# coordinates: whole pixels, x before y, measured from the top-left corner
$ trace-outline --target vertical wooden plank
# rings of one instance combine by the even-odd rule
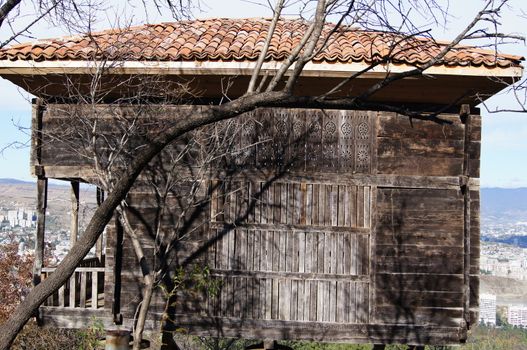
[[[285,237],[285,245],[281,248],[284,250],[285,266],[284,271],[289,272],[293,271],[292,270],[293,263],[294,257],[294,247],[293,232],[288,230],[289,231],[284,231],[283,234]]]
[[[359,256],[358,249],[358,235],[354,234],[353,234],[349,236],[350,238],[350,250],[351,254],[350,261],[350,272],[352,275],[356,275],[359,273],[358,270],[358,254]]]
[[[307,280],[303,279],[305,280],[299,280],[298,283],[298,297],[299,309],[298,320],[301,321],[306,321],[308,320],[309,310],[308,300],[306,294],[306,290],[308,284]]]
[[[248,237],[249,231],[244,229],[238,231],[240,231],[240,259],[239,268],[243,270],[248,270],[248,263],[249,257],[247,253],[248,249]]]
[[[95,271],[90,273],[92,278],[91,281],[91,308],[93,309],[97,309],[98,307],[98,272]]]
[[[357,236],[357,274],[362,275],[364,274],[364,265],[369,264],[369,261],[365,261],[364,251],[364,238],[362,234],[358,235]]]
[[[71,186],[71,190],[70,195],[71,199],[71,213],[70,234],[70,248],[74,245],[77,240],[78,236],[78,223],[79,201],[79,181],[70,181]]]
[[[261,254],[262,250],[261,231],[259,230],[254,230],[253,233],[254,237],[253,238],[253,255],[254,253],[253,260],[253,269],[256,271],[260,271],[262,270],[261,259],[262,255]]]
[[[239,183],[235,181],[231,182],[229,197],[229,217],[228,222],[230,223],[234,223],[238,218],[238,214],[237,216],[238,210],[237,205],[240,204],[236,202],[238,202],[239,193]]]
[[[317,235],[317,243],[316,247],[317,257],[317,263],[318,267],[317,272],[320,273],[325,273],[325,266],[327,266],[326,261],[325,262],[327,253],[326,252],[325,239],[326,233],[324,232],[318,232]]]
[[[470,114],[470,105],[461,105],[460,117],[463,122],[464,120],[464,151],[463,174],[461,186],[461,193],[463,196],[463,214],[464,218],[463,237],[464,264],[463,271],[463,277],[464,281],[463,286],[463,315],[467,328],[470,324],[470,297],[471,293],[470,288],[470,271],[471,243],[470,239],[471,227],[471,198],[469,182],[471,172],[470,171],[470,147],[472,128],[472,118]]]
[[[344,216],[345,208],[345,186],[340,185],[335,187],[337,187],[338,198],[337,205],[338,206],[337,213],[337,222],[336,226],[342,227],[345,226],[345,214]]]
[[[279,308],[280,304],[279,295],[279,281],[280,280],[272,278],[274,279],[271,279],[272,283],[272,290],[271,311],[271,318],[274,319],[279,319]]]
[[[343,264],[344,256],[343,237],[344,233],[336,233],[334,234],[335,238],[335,254],[336,258],[335,267],[335,272],[333,273],[339,274],[343,274]]]
[[[312,281],[306,281],[306,299],[309,304],[309,321],[316,321],[317,319],[317,281],[310,280]]]
[[[217,180],[213,180],[211,181],[210,182],[210,191],[211,195],[210,199],[211,203],[210,207],[211,209],[211,222],[216,222],[217,220],[218,206],[218,188],[217,190],[218,185],[218,181]]]
[[[332,226],[333,203],[332,198],[332,185],[326,184],[328,185],[324,185],[325,189],[324,194],[324,226]]]
[[[248,181],[241,181],[240,184],[239,200],[240,204],[240,208],[238,208],[239,214],[239,219],[237,219],[243,222],[250,222],[249,217],[250,217],[249,210],[249,202],[250,190],[249,185],[250,187],[250,182]]]
[[[227,317],[232,316],[232,289],[231,285],[232,281],[232,277],[229,277],[225,276],[223,280],[224,291],[223,292],[223,298],[222,302],[223,316]]]
[[[338,303],[337,294],[337,282],[335,281],[328,281],[328,283],[330,290],[330,296],[329,300],[330,302],[329,313],[330,313],[329,317],[329,321],[332,322],[336,322],[337,310],[337,301]]]
[[[366,185],[365,189],[364,210],[364,227],[369,228],[371,227],[371,187]]]
[[[350,298],[349,311],[350,309],[349,318],[349,322],[352,323],[357,323],[357,307],[359,303],[358,304],[357,293],[357,282],[351,282],[350,285]]]
[[[88,272],[84,271],[80,273],[80,287],[79,306],[81,308],[86,308],[86,304],[87,284],[87,273]]]
[[[319,280],[317,282],[316,289],[317,293],[316,302],[317,300],[316,309],[316,321],[321,322],[325,321],[324,320],[324,306],[326,302],[324,291],[324,282]]]
[[[255,213],[256,219],[256,223],[260,223],[264,224],[267,223],[267,217],[268,195],[268,188],[265,187],[265,182],[258,182],[259,186],[259,197],[256,203]]]
[[[287,206],[286,219],[285,223],[290,224],[295,224],[295,217],[296,205],[297,207],[295,192],[298,185],[293,183],[288,183],[287,190]]]
[[[350,266],[351,264],[351,244],[350,233],[343,233],[343,240],[342,249],[343,253],[342,268],[342,273],[346,275],[352,274]]]
[[[290,280],[291,288],[291,293],[290,320],[298,320],[299,318],[300,306],[298,302],[298,294],[299,280]]]
[[[303,182],[299,186],[299,190],[297,194],[297,199],[296,203],[298,203],[299,213],[298,224],[302,225],[306,225],[307,205],[308,201],[307,194],[307,184]]]
[[[264,230],[266,231],[262,231],[262,235],[265,236],[265,264],[264,262],[265,267],[265,271],[272,271],[272,242],[273,232],[268,230]]]
[[[65,289],[64,285],[60,287],[58,293],[58,306],[61,307],[65,307]]]
[[[350,190],[349,199],[349,203],[350,223],[350,227],[358,227],[357,222],[357,186],[349,186],[349,192]]]
[[[287,279],[277,279],[278,286],[278,319],[283,320],[288,320],[288,315],[286,314],[286,310],[291,301],[288,294],[287,287]]]
[[[316,226],[320,225],[319,214],[319,209],[320,205],[319,201],[320,201],[319,195],[320,187],[321,185],[317,184],[313,184],[312,203],[312,220],[311,224]]]
[[[95,252],[96,250],[96,256],[99,260],[99,262],[102,262],[103,255],[105,254],[103,244],[104,239],[105,241],[105,237],[106,233],[104,231],[99,237],[96,243],[96,247]],[[96,193],[96,197],[97,205],[100,206],[104,202],[105,198],[105,191],[97,186]]]
[[[331,233],[329,234],[330,240],[330,258],[331,256],[330,264],[330,268],[329,270],[331,274],[336,274],[337,272],[337,265],[338,245],[337,246],[338,238],[338,233]]]
[[[69,306],[70,308],[74,308],[76,305],[76,286],[77,272],[74,272],[70,278],[69,281]]]
[[[253,271],[257,271],[258,269],[255,262],[255,230],[247,230],[247,269]]]
[[[280,248],[280,243],[281,231],[272,231],[271,240],[271,245],[272,253],[271,257],[272,261],[272,271],[280,271],[281,264],[280,266],[281,258],[281,256],[283,253]]]
[[[228,241],[228,268],[231,269],[235,269],[236,261],[235,251],[236,237],[236,230],[231,230],[227,233]]]
[[[333,185],[331,186],[327,186],[329,187],[331,192],[330,193],[330,225],[334,227],[339,225],[338,224],[338,198],[339,200],[338,193],[338,187],[337,185]]]
[[[311,184],[307,184],[306,186],[304,200],[305,206],[304,218],[306,220],[302,222],[302,224],[306,225],[310,225],[309,226],[313,224],[313,209],[312,211],[313,203],[313,185]]]
[[[313,263],[313,249],[314,251],[313,242],[313,237],[315,237],[315,233],[311,232],[306,232],[305,235],[305,249],[304,253],[305,265],[305,272],[308,273],[314,272]]]
[[[350,201],[351,199],[350,194],[350,190],[351,186],[343,186],[344,197],[342,203],[340,203],[343,207],[343,219],[344,221],[343,226],[347,227],[351,227],[350,210]]]
[[[376,243],[377,221],[377,198],[378,194],[377,190],[377,186],[371,186],[370,203],[371,207],[370,212],[370,226],[371,228],[369,238],[369,277],[370,275],[369,282],[369,314],[368,318],[371,322],[373,320],[376,313],[375,309],[376,305],[375,301],[376,299],[375,281],[376,271],[376,263],[374,258],[376,255]]]
[[[282,201],[282,189],[285,185],[286,184],[278,183],[274,183],[273,186],[274,193],[272,194],[273,196],[273,218],[272,223],[282,223],[281,219]]]
[[[48,182],[47,178],[39,177],[37,180],[37,225],[35,241],[35,253],[33,271],[33,285],[35,286],[41,282],[41,274],[44,258],[45,224],[46,218],[47,198]]]
[[[298,247],[298,269],[297,271],[301,273],[305,272],[306,256],[306,232],[299,232],[297,233]]]
[[[369,298],[368,293],[368,283],[358,283],[357,290],[357,295],[358,293],[357,300],[358,300],[357,317],[359,323],[368,323],[368,313],[369,307],[368,302]]]
[[[318,196],[319,195],[318,205],[319,207],[319,215],[318,217],[320,226],[325,226],[326,224],[326,212],[328,211],[326,207],[327,205],[325,198],[326,200],[327,185],[321,184],[320,184]]]
[[[264,292],[265,302],[265,319],[272,319],[272,280],[271,278],[267,278],[266,280],[265,278],[265,288]]]
[[[290,233],[291,245],[291,251],[292,255],[291,260],[291,264],[290,271],[294,272],[298,272],[299,270],[299,237],[301,233],[302,232],[296,231],[291,231]]]
[[[357,202],[356,206],[357,210],[357,227],[364,227],[364,186],[359,186],[357,189]]]
[[[237,318],[242,318],[242,310],[244,306],[242,303],[244,291],[243,290],[242,283],[243,277],[234,277],[233,280],[233,296],[234,312],[233,316]]]

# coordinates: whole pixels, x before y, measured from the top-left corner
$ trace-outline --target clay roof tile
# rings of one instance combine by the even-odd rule
[[[211,19],[146,25],[122,29],[115,29],[94,33],[90,36],[77,35],[64,38],[38,41],[34,43],[18,44],[0,50],[0,60],[81,60],[97,58],[119,58],[119,54],[127,60],[157,59],[162,60],[256,60],[263,46],[270,23],[269,19],[254,18],[244,19],[233,19],[217,18]],[[396,62],[410,64],[422,64],[427,62],[438,54],[447,44],[427,38],[409,38],[393,33],[369,31],[343,26],[335,31],[329,39],[326,46],[313,60],[320,62],[371,62],[392,53]],[[511,55],[496,54],[492,51],[464,46],[460,46],[447,55],[442,64],[449,66],[463,66],[468,65],[493,67],[497,65],[501,67],[518,66],[523,57]],[[280,19],[272,38],[267,56],[268,60],[284,60],[300,41],[309,24],[301,20]],[[334,24],[326,24],[323,33],[328,34],[334,28]]]

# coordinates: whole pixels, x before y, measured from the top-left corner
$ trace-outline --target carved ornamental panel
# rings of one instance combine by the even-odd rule
[[[243,127],[240,136],[237,161],[238,165],[261,168],[275,168],[285,170],[358,173],[372,173],[372,145],[374,137],[373,117],[370,112],[359,111],[288,109],[259,109],[253,112],[247,113],[240,117]]]

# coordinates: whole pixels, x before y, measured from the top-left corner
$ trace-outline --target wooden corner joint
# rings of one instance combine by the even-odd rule
[[[34,174],[39,178],[45,177],[45,171],[44,166],[40,165],[35,165],[34,168]]]

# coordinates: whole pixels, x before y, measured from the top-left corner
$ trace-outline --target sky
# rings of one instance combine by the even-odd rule
[[[481,165],[481,186],[486,187],[504,187],[508,188],[527,187],[527,114],[515,113],[489,113],[482,107],[483,123]],[[0,178],[13,178],[32,181],[29,166],[29,135],[27,130],[30,126],[31,113],[30,96],[9,82],[0,78],[0,151]],[[229,0],[201,0],[201,10],[194,11],[197,18],[223,17],[271,17],[272,13],[269,9],[249,1]],[[98,30],[105,29],[116,22],[114,13],[119,14],[119,22],[126,18],[136,24],[147,22],[152,23],[173,20],[168,13],[159,14],[154,9],[146,14],[139,1],[136,5],[128,1],[108,1],[106,18],[102,19],[94,29]],[[446,29],[435,29],[432,34],[439,39],[452,40],[455,36],[477,12],[483,2],[479,0],[451,1],[449,11],[451,15]],[[519,16],[516,8],[505,9],[501,19],[504,33],[512,32],[526,35],[527,19]],[[47,38],[68,35],[68,32],[58,26],[52,26],[42,21],[31,31],[31,38],[20,41],[29,41],[33,38]],[[515,107],[512,94],[500,94],[487,101],[487,106],[492,110],[496,108]],[[500,51],[527,56],[527,47],[522,43],[504,45]],[[0,41],[9,35],[3,27],[0,31]],[[519,5],[525,0],[513,0],[512,5]]]

